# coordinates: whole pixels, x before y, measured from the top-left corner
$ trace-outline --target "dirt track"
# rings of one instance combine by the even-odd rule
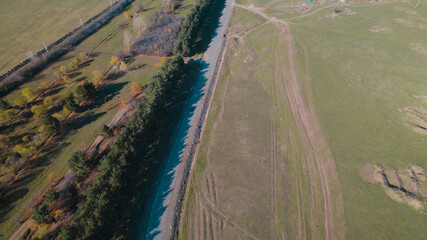
[[[310,89],[308,89],[309,96],[306,98],[303,96],[301,87],[298,79],[294,62],[294,54],[293,41],[290,27],[288,22],[271,17],[264,13],[262,8],[247,7],[238,4],[237,6],[255,13],[261,16],[278,27],[280,41],[285,41],[287,48],[285,53],[282,49],[277,49],[276,60],[281,70],[280,76],[276,76],[277,80],[281,80],[294,117],[298,126],[299,133],[307,152],[313,151],[313,156],[306,160],[309,170],[310,179],[315,182],[316,178],[320,178],[321,184],[321,192],[323,201],[325,228],[325,239],[345,239],[345,231],[343,221],[344,215],[344,211],[339,181],[333,157],[328,147],[326,140],[324,136],[311,99]],[[302,237],[301,227],[303,223],[302,219],[299,219],[299,236]],[[319,189],[312,189],[315,194],[319,194]],[[321,10],[331,6],[327,6],[310,14],[313,14]],[[283,58],[284,54],[287,59],[287,66]],[[298,199],[298,207],[303,199]],[[306,64],[308,64],[308,56],[306,56]],[[336,222],[342,223],[335,227]],[[302,212],[299,208],[297,212]],[[335,195],[331,196],[332,191]]]
[[[301,134],[307,135],[305,137],[300,136],[305,142],[305,146],[312,149],[314,161],[310,163],[311,167],[315,168],[316,173],[320,176],[324,209],[325,233],[325,239],[345,239],[344,226],[335,226],[335,223],[343,218],[343,214],[342,197],[340,191],[339,181],[333,157],[327,145],[326,139],[324,137],[312,103],[310,98],[304,98],[300,84],[297,77],[294,61],[294,53],[292,37],[289,24],[281,21],[279,26],[283,26],[279,33],[285,38],[278,37],[285,40],[287,48],[288,76],[283,78],[286,94],[292,110],[295,119]],[[283,62],[281,53],[278,59]],[[332,191],[338,195],[332,196]],[[286,68],[284,67],[283,72],[286,73]],[[336,210],[334,214],[332,209]]]

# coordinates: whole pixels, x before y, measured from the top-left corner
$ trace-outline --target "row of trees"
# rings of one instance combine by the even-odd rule
[[[122,206],[123,202],[120,198],[125,188],[131,183],[127,180],[131,178],[129,172],[137,166],[142,166],[149,163],[140,162],[137,156],[144,153],[138,152],[139,146],[144,146],[150,140],[148,136],[154,125],[160,112],[164,111],[167,105],[173,98],[172,91],[181,79],[185,79],[186,67],[182,58],[178,56],[167,60],[158,73],[153,78],[146,91],[146,98],[141,101],[131,118],[119,133],[108,154],[101,159],[98,169],[98,174],[96,178],[85,193],[85,200],[79,204],[77,210],[73,219],[67,227],[63,228],[60,234],[60,239],[100,239],[107,238],[114,226],[114,221]],[[87,171],[88,166],[84,158],[78,152],[69,163],[78,163],[73,170],[82,171]]]
[[[184,56],[191,56],[193,52],[192,51],[196,41],[206,18],[212,8],[214,4],[214,0],[200,0],[187,16],[181,27],[181,31],[179,33],[178,38],[174,46],[173,51],[174,54],[181,54]]]

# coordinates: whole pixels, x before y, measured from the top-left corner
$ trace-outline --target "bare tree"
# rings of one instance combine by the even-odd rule
[[[147,23],[145,19],[145,18],[138,14],[135,14],[133,18],[133,26],[135,33],[136,31],[138,35],[141,35],[147,28]]]
[[[134,39],[134,38],[130,32],[126,30],[125,32],[124,30],[124,37],[123,41],[124,45],[126,51],[129,51],[135,40]]]
[[[175,4],[176,6],[175,0],[164,0],[163,3],[163,4],[162,8],[164,13],[169,14],[173,13],[175,9]]]

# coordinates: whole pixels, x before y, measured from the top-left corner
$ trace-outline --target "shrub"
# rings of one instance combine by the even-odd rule
[[[108,138],[113,136],[113,130],[106,125],[104,125],[101,130],[101,134],[100,135],[104,138]]]
[[[133,82],[135,83],[132,83],[131,88],[131,94],[134,96],[142,92],[142,87],[141,83],[137,82]]]
[[[104,73],[100,70],[94,70],[92,73],[92,77],[94,82],[97,82],[103,79],[104,77]]]
[[[0,99],[0,110],[7,110],[11,108],[10,104],[2,99]]]
[[[15,119],[16,115],[17,115],[17,111],[14,109],[9,109],[0,113],[0,122],[4,122],[13,121],[11,120]]]
[[[72,112],[76,112],[78,109],[79,105],[75,102],[74,96],[71,92],[64,100],[64,105],[67,110]]]
[[[47,222],[49,218],[50,210],[49,212],[48,205],[46,204],[42,204],[34,209],[33,215],[33,219],[39,224],[47,223]]]
[[[133,16],[128,12],[124,12],[123,15],[126,19],[129,19]]]
[[[76,151],[78,152],[74,152],[72,156],[69,160],[69,166],[71,170],[77,173],[77,175],[81,176],[85,175],[91,171],[89,170],[91,170],[89,161],[86,159],[85,154],[80,151]]]
[[[44,196],[44,200],[49,203],[51,203],[58,199],[59,195],[59,191],[58,193],[56,190],[51,190],[47,192]]]
[[[60,123],[58,119],[50,115],[45,115],[47,116],[44,116],[41,122],[44,127],[44,129],[48,131],[49,132],[54,132],[58,130],[59,128],[59,123]]]
[[[35,116],[39,116],[46,113],[48,110],[46,106],[42,104],[40,105],[35,105],[31,107],[31,111]]]
[[[26,100],[22,98],[18,98],[14,100],[14,104],[19,107],[23,107],[26,103]]]
[[[28,88],[24,88],[22,91],[22,95],[29,100],[32,100],[35,96],[36,95],[35,91],[31,90],[33,89]]]
[[[22,141],[25,142],[29,142],[31,140],[31,136],[29,135],[24,135],[26,136],[22,137]]]
[[[116,56],[112,56],[110,60],[110,65],[112,65],[112,66],[118,63],[120,59],[118,59],[120,58]]]
[[[95,87],[92,83],[88,83],[87,81],[79,85],[76,90],[77,99],[78,101],[91,100],[95,98],[95,94],[96,92]]]

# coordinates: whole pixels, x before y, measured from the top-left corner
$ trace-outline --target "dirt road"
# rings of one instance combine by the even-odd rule
[[[344,217],[341,191],[338,176],[333,158],[321,129],[320,123],[317,117],[311,98],[310,88],[308,90],[309,96],[305,97],[302,92],[301,82],[298,78],[294,60],[294,52],[293,41],[290,27],[287,21],[277,19],[269,16],[263,12],[263,8],[256,8],[239,5],[237,6],[255,13],[268,20],[278,27],[281,41],[285,41],[287,50],[277,48],[276,60],[282,69],[279,77],[282,81],[292,112],[297,124],[300,136],[308,152],[313,151],[313,156],[306,161],[309,169],[310,178],[314,181],[321,180],[321,192],[323,201],[325,230],[325,239],[345,239],[345,228],[343,222]],[[331,6],[326,6],[310,14],[312,14]],[[313,189],[313,193],[319,193],[319,189]],[[287,61],[284,61],[283,56],[287,57]],[[321,179],[316,180],[317,176]],[[309,56],[306,56],[307,61]]]
[[[286,94],[299,129],[306,137],[300,136],[303,141],[307,141],[308,147],[312,149],[314,162],[316,166],[316,170],[320,177],[324,210],[325,232],[325,239],[345,239],[344,228],[342,224],[335,226],[337,222],[342,222],[343,217],[343,210],[342,199],[338,176],[333,158],[321,129],[320,123],[318,119],[312,102],[310,96],[306,99],[302,93],[301,84],[297,77],[293,54],[294,56],[293,42],[290,28],[287,22],[281,21],[279,25],[280,29],[280,34],[284,37],[279,37],[279,39],[284,39],[287,47],[287,57],[288,67],[283,66],[283,72],[288,76],[283,76],[283,83],[285,87]],[[279,59],[283,64],[282,54],[279,54]]]

